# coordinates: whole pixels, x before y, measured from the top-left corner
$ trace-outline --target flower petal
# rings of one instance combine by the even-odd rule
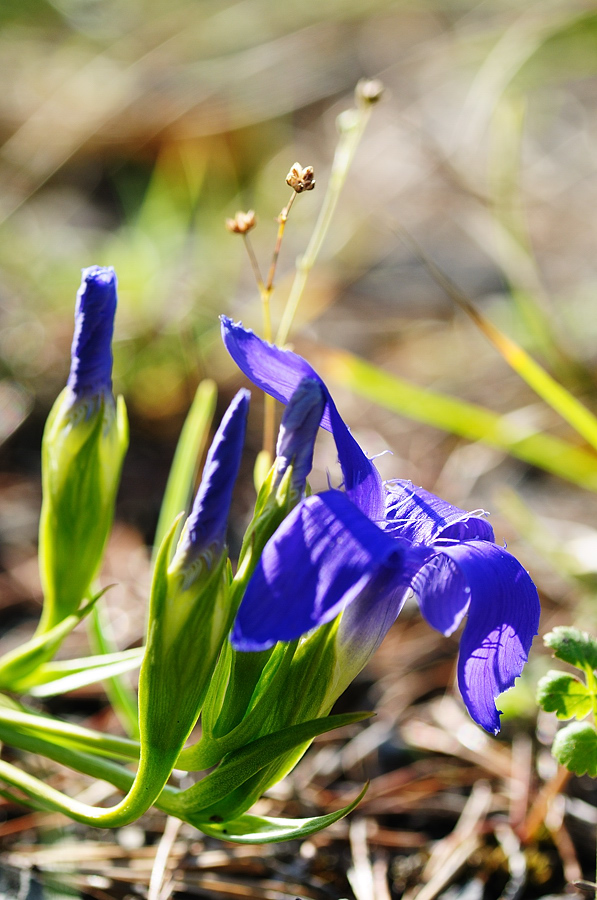
[[[470,591],[470,602],[467,621],[461,638],[458,668],[458,683],[466,706],[473,719],[489,732],[496,734],[500,728],[499,712],[495,705],[495,698],[513,685],[526,663],[533,638],[537,634],[540,612],[537,591],[529,575],[517,560],[502,548],[489,542],[473,541],[441,551],[457,565]]]
[[[308,377],[321,382],[321,379],[307,361],[298,355],[288,350],[284,350],[259,338],[252,330],[246,329],[240,324],[225,316],[220,317],[223,341],[230,355],[244,374],[258,387],[284,404],[288,402],[304,377]],[[329,431],[333,430],[327,409],[322,416],[321,426]]]
[[[346,606],[356,599],[384,569],[388,570],[386,584],[396,588],[400,582],[406,587],[413,574],[406,565],[410,545],[387,536],[364,516],[343,493],[331,490],[304,500],[288,515],[266,546],[242,601],[231,638],[233,645],[237,650],[246,651],[266,649],[278,641],[289,641],[332,619]]]
[[[327,401],[320,425],[333,434],[343,475],[345,489],[351,500],[370,518],[381,523],[384,511],[382,482],[376,467],[367,457],[351,434],[339,413],[324,382],[306,360],[294,353],[265,342],[250,330],[222,315],[221,324],[223,341],[230,354],[244,374],[257,386],[283,403],[287,403],[303,378],[310,377],[320,382],[324,389]]]
[[[117,300],[117,279],[113,267],[92,266],[82,270],[82,280],[78,291],[75,315],[75,329],[71,351],[71,367],[68,381],[68,385],[76,398],[97,395],[111,391],[112,359],[111,346]]]
[[[463,575],[456,563],[445,552],[435,551],[433,556],[415,576],[411,585],[417,597],[422,615],[431,627],[448,636],[457,629],[468,609],[470,600],[470,591]]]
[[[385,530],[392,534],[409,539],[415,543],[428,544],[459,542],[472,540],[495,541],[492,527],[485,519],[454,506],[422,488],[414,486],[409,480],[386,481],[386,515]]]

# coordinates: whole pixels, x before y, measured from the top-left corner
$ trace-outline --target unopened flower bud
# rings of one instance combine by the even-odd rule
[[[180,570],[186,572],[186,582],[204,562],[213,564],[213,557],[219,556],[223,550],[228,517],[233,488],[237,477],[243,447],[250,396],[250,392],[243,388],[235,396],[221,422],[208,453],[200,486],[190,515],[183,530],[171,568],[172,572]]]
[[[363,78],[356,84],[355,95],[357,101],[366,105],[377,103],[381,98],[385,89],[383,83],[378,79],[371,79]]]
[[[232,493],[238,472],[243,445],[250,393],[243,389],[237,393],[223,418],[210,447],[193,508],[183,530],[172,562],[168,564],[170,550],[176,531],[176,521],[162,543],[157,555],[152,586],[145,653],[139,680],[139,700],[141,745],[147,752],[174,762],[196,722],[222,646],[230,626],[229,592],[231,577],[225,543],[225,535]]]
[[[40,566],[44,597],[44,605],[39,631],[47,631],[78,610],[99,567],[111,525],[122,463],[128,442],[128,429],[123,399],[115,403],[111,387],[112,357],[111,344],[116,306],[116,276],[112,268],[94,266],[83,270],[81,286],[77,295],[70,373],[67,386],[55,403],[47,422],[42,445],[43,500],[40,525]]]
[[[290,400],[284,412],[279,432],[276,454],[276,482],[280,482],[287,469],[292,466],[291,487],[300,496],[304,491],[306,479],[312,467],[314,445],[326,402],[326,395],[320,382],[315,379],[306,377],[302,380]]]
[[[304,168],[296,161],[291,168],[286,178],[286,183],[297,193],[313,189],[316,183],[314,179],[314,171],[312,166],[308,166]]]
[[[247,212],[237,211],[234,218],[226,218],[226,227],[231,233],[242,234],[246,234],[256,226],[257,222],[257,218],[255,212],[252,210],[248,210]]]

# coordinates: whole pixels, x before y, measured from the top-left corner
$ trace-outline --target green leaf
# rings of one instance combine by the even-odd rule
[[[104,686],[109,702],[128,736],[138,741],[139,735],[137,699],[136,692],[120,676],[124,673],[113,673],[104,681]],[[96,654],[106,655],[118,652],[118,648],[113,638],[108,612],[105,606],[96,605],[88,622],[88,635],[92,651]]]
[[[179,797],[182,811],[191,813],[196,821],[204,809],[210,809],[268,765],[287,753],[304,744],[308,744],[314,737],[340,727],[357,722],[369,717],[371,713],[354,713],[325,717],[294,725],[277,732],[259,738],[240,750],[229,755],[216,770],[194,785],[181,793]]]
[[[594,697],[592,693],[585,683],[572,674],[555,671],[550,671],[538,682],[537,701],[546,712],[555,712],[559,719],[569,719],[573,717],[580,719],[584,718],[592,709]]]
[[[251,844],[272,843],[308,837],[320,831],[339,820],[354,810],[363,798],[368,788],[368,783],[350,804],[335,812],[326,815],[300,819],[280,818],[272,818],[250,815],[243,815],[231,821],[220,823],[195,822],[192,816],[185,816],[185,819],[207,835],[231,842]]]
[[[388,410],[470,440],[483,442],[589,490],[597,492],[597,455],[571,443],[540,432],[532,433],[527,425],[520,424],[511,416],[498,414],[485,408],[412,384],[346,352],[327,349],[323,358],[322,374],[350,389],[355,393]]]
[[[63,746],[72,746],[95,754],[112,756],[125,759],[138,759],[140,754],[139,744],[129,739],[87,729],[81,726],[28,711],[24,708],[18,709],[0,705],[0,738],[14,743],[14,732],[19,733],[15,746],[22,746],[19,742],[23,733],[28,734],[33,739],[43,739],[55,740]]]
[[[556,760],[563,765],[570,771],[578,775],[588,774],[592,777],[597,777],[597,735],[592,725],[587,722],[576,722],[568,725],[558,732],[553,742],[552,753]]]
[[[21,692],[25,691],[32,685],[37,683],[36,678],[37,670],[53,657],[65,638],[75,627],[92,609],[95,604],[108,588],[106,588],[94,596],[88,604],[65,618],[52,628],[35,636],[29,641],[5,655],[0,661],[0,688]]]
[[[143,656],[144,648],[132,648],[134,649],[107,654],[43,665],[35,674],[36,685],[29,689],[28,693],[36,697],[47,697],[65,693],[132,670],[140,666]]]
[[[199,465],[209,434],[210,427],[215,410],[217,395],[217,385],[208,378],[199,384],[192,404],[184,424],[176,449],[161,507],[154,543],[154,558],[176,516],[182,511],[188,512]],[[175,547],[182,525],[182,521],[177,528],[171,547]]]
[[[545,644],[553,650],[555,657],[577,668],[593,670],[597,669],[597,640],[587,633],[572,627],[558,626],[544,637]]]

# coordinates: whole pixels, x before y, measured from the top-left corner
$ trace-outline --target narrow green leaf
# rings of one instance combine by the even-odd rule
[[[355,713],[325,717],[294,725],[275,733],[259,738],[240,750],[234,752],[213,772],[197,783],[180,794],[181,810],[191,813],[196,820],[201,814],[201,810],[212,807],[258,772],[285,754],[304,744],[309,743],[314,737],[340,727],[357,722],[369,717],[371,713]]]
[[[47,697],[65,693],[130,671],[138,667],[141,663],[143,656],[143,647],[109,654],[45,665],[36,672],[36,685],[30,688],[28,693],[36,697]]]
[[[550,671],[539,681],[537,691],[537,702],[547,712],[555,712],[558,718],[563,719],[577,718],[582,719],[592,710],[593,696],[586,684],[572,674],[556,671]]]
[[[207,835],[231,842],[243,844],[257,844],[278,842],[308,837],[324,829],[352,812],[363,798],[368,788],[366,784],[354,801],[337,811],[326,815],[300,819],[261,817],[247,814],[225,823],[215,823],[195,822],[193,816],[186,816],[185,819]]]
[[[544,637],[544,644],[553,650],[555,657],[580,669],[597,670],[597,640],[587,633],[572,627],[564,626],[558,626]]]
[[[137,700],[136,693],[125,682],[120,676],[127,670],[119,672],[114,671],[106,678],[104,686],[109,702],[128,736],[138,741],[139,735]],[[110,622],[107,609],[103,606],[96,606],[93,610],[88,623],[88,634],[92,650],[96,653],[105,656],[118,652],[112,636]]]
[[[528,427],[517,422],[509,415],[500,415],[485,408],[414,385],[344,351],[325,350],[323,374],[372,402],[391,411],[473,441],[480,441],[589,490],[597,492],[597,454],[547,434],[530,432]]]
[[[101,755],[113,756],[126,759],[138,759],[140,752],[138,743],[129,739],[91,730],[78,725],[27,711],[25,708],[19,709],[0,707],[0,737],[10,732],[10,738],[14,738],[13,731],[27,734],[33,739],[55,739],[63,745],[69,745]],[[22,746],[18,742],[15,746]]]
[[[587,722],[576,722],[566,726],[556,734],[552,748],[552,753],[556,760],[572,772],[578,775],[588,774],[592,777],[597,777],[597,735],[592,725]]]
[[[189,510],[193,489],[202,455],[209,435],[209,431],[215,410],[217,395],[217,385],[207,378],[199,384],[192,404],[186,419],[178,442],[161,507],[154,543],[154,557],[175,518],[180,512]],[[172,547],[176,547],[176,541],[182,527],[182,522],[178,528]]]
[[[65,618],[52,628],[35,636],[29,641],[4,656],[0,661],[0,687],[21,692],[27,689],[29,685],[36,683],[35,676],[36,670],[52,658],[65,638],[85,616],[89,614],[95,604],[108,588],[106,588],[95,595],[88,604]]]

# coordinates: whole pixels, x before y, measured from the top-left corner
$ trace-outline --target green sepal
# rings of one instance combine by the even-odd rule
[[[142,647],[84,658],[45,664],[39,668],[35,674],[35,685],[28,690],[29,695],[36,697],[50,697],[93,684],[99,681],[129,672],[140,666],[144,651]]]
[[[76,612],[100,566],[113,518],[115,501],[122,465],[128,444],[128,425],[124,401],[121,396],[116,403],[110,395],[74,401],[67,388],[58,398],[47,420],[42,445],[42,479],[43,497],[39,536],[39,560],[44,602],[39,632],[49,630],[69,615]]]
[[[587,774],[593,777],[597,777],[597,734],[593,726],[587,722],[575,722],[566,726],[556,734],[552,747],[552,753],[556,760],[570,771],[577,775]]]
[[[215,680],[214,688],[221,700],[216,717],[206,715],[208,703],[207,698],[202,717],[202,736],[198,744],[183,750],[176,765],[188,771],[196,771],[212,767],[220,762],[225,755],[249,743],[263,734],[267,721],[276,721],[275,713],[279,703],[279,694],[288,690],[287,676],[298,641],[288,644],[279,644],[270,650],[259,653],[239,653],[227,645],[218,665],[227,666],[228,678],[222,670],[219,681]]]
[[[573,674],[552,670],[540,679],[537,688],[537,702],[547,712],[554,712],[559,719],[569,719],[575,717],[580,720],[584,718],[593,709],[594,695],[587,685]]]
[[[351,803],[339,810],[325,815],[299,819],[266,817],[251,815],[243,815],[224,823],[214,823],[196,822],[193,816],[186,816],[185,819],[208,836],[240,844],[256,844],[273,843],[306,838],[326,828],[352,812],[364,797],[368,787],[367,783],[355,799]]]
[[[157,554],[151,591],[146,648],[139,679],[139,719],[141,744],[173,757],[174,763],[197,720],[227,631],[230,578],[228,559],[224,551],[220,551],[219,558],[204,565],[190,582],[186,571],[170,563],[171,550],[180,519],[176,519]]]
[[[587,633],[572,627],[564,626],[557,626],[543,638],[546,646],[552,649],[555,657],[571,665],[584,670],[588,669],[597,670],[597,640]]]
[[[277,732],[261,737],[225,758],[219,767],[195,785],[180,793],[178,800],[183,811],[192,813],[195,822],[201,819],[208,822],[212,815],[219,815],[217,805],[258,772],[302,745],[307,744],[317,736],[340,727],[358,722],[370,717],[372,713],[362,712],[330,716],[294,725]]]
[[[239,566],[235,581],[241,580],[245,588],[266,544],[275,532],[283,520],[297,503],[300,498],[292,486],[292,467],[290,465],[277,485],[278,474],[274,463],[258,493],[253,516],[244,537],[239,557]]]
[[[50,630],[35,635],[32,639],[8,653],[0,659],[0,689],[11,690],[18,693],[26,692],[43,680],[43,667],[55,654],[68,634],[89,614],[98,600],[110,588],[106,588],[99,592],[84,606],[62,620]]]

